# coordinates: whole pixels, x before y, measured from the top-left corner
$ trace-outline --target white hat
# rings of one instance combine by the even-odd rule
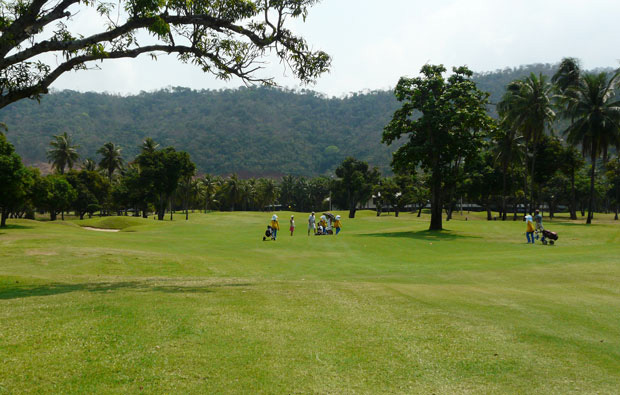
[[[325,214],[324,216],[323,214],[320,218],[324,220],[326,220]]]
[[[294,215],[291,215],[291,218],[294,218]]]
[[[274,214],[272,217],[272,220],[277,220],[278,216],[277,218],[277,215]]]
[[[340,220],[341,216],[340,218],[340,215],[338,215],[334,218],[336,218],[336,220]]]

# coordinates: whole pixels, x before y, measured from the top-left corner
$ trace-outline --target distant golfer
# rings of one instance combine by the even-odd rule
[[[313,235],[315,232],[316,234],[316,225],[315,212],[312,212],[309,217],[308,220],[308,237],[310,234],[312,230]]]
[[[277,215],[274,214],[270,223],[271,229],[272,227],[273,237],[272,235],[274,242],[276,239],[277,235],[277,231],[280,229]]]
[[[534,233],[535,229],[533,221],[532,216],[528,214],[525,218],[526,222],[526,233],[527,243],[530,244],[534,244]]]
[[[342,226],[341,222],[341,218],[340,215],[338,215],[335,217],[335,221],[333,227],[334,227],[336,231],[335,233],[337,236],[340,231]]]
[[[544,229],[543,224],[543,220],[542,216],[539,211],[538,208],[535,212],[534,220],[535,224],[535,228],[536,232],[541,234],[542,236],[541,241],[544,245],[545,243],[545,237],[543,231]]]
[[[294,215],[291,215],[290,222],[290,227],[289,229],[290,231],[292,237],[295,229],[295,226]]]

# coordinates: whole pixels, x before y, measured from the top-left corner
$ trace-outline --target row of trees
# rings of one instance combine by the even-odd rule
[[[2,186],[0,194],[1,226],[5,226],[8,216],[34,218],[35,211],[48,212],[51,220],[55,220],[60,213],[63,218],[66,211],[72,210],[82,219],[88,212],[91,216],[94,212],[107,213],[114,211],[142,210],[145,216],[148,211],[155,211],[159,219],[163,219],[166,208],[172,205],[180,190],[180,186],[193,178],[195,171],[195,167],[187,153],[177,151],[171,147],[161,149],[150,139],[145,140],[140,154],[129,164],[125,166],[121,154],[121,149],[111,143],[105,144],[98,152],[102,155],[98,166],[89,158],[82,162],[79,170],[73,168],[79,163],[76,147],[66,133],[55,137],[47,154],[56,173],[42,176],[37,169],[25,167],[4,135],[0,133],[0,174]]]
[[[515,212],[519,200],[526,211],[531,212],[534,205],[547,202],[552,211],[564,194],[573,220],[577,218],[577,186],[585,166],[589,166],[588,214],[587,223],[591,223],[599,195],[599,206],[608,209],[611,199],[618,205],[618,177],[616,170],[618,160],[609,161],[610,147],[620,148],[620,102],[616,98],[620,72],[583,73],[575,59],[567,58],[561,62],[559,69],[550,81],[542,73],[511,82],[497,107],[500,119],[492,119],[488,114],[488,94],[480,91],[472,80],[473,73],[465,67],[455,68],[451,77],[444,78],[444,66],[424,65],[418,78],[401,78],[395,90],[396,98],[403,103],[384,130],[383,142],[389,144],[406,140],[394,154],[392,165],[396,173],[422,171],[428,176],[431,200],[431,230],[442,230],[442,211],[446,207],[449,219],[457,198],[463,196],[468,188],[470,200],[472,190],[478,190],[476,199],[486,205],[495,196],[501,199],[500,212],[502,220],[507,218],[508,201],[512,199]],[[563,126],[559,134],[566,138],[566,144],[556,136],[559,119]],[[588,163],[584,162],[575,148],[580,148]]]
[[[394,92],[403,105],[384,129],[383,142],[401,144],[393,158],[394,178],[384,178],[366,163],[348,157],[337,168],[333,177],[308,178],[287,176],[280,182],[265,178],[243,180],[234,175],[226,178],[209,176],[195,177],[195,167],[187,154],[170,147],[162,149],[150,138],[144,141],[137,156],[129,163],[124,162],[120,147],[108,142],[98,150],[100,161],[80,160],[76,147],[66,133],[54,137],[47,156],[57,174],[41,177],[37,171],[24,168],[11,145],[3,138],[3,194],[0,203],[4,222],[9,214],[20,216],[36,208],[50,213],[52,219],[70,209],[80,216],[97,211],[107,213],[116,211],[155,212],[161,220],[167,210],[196,208],[232,210],[260,210],[278,205],[300,211],[318,210],[329,205],[349,210],[352,218],[359,206],[373,197],[379,214],[384,206],[399,212],[410,205],[419,208],[431,203],[431,229],[441,229],[443,209],[449,221],[458,203],[476,203],[485,208],[491,220],[491,207],[499,209],[501,219],[506,220],[510,207],[516,220],[518,211],[531,211],[534,206],[548,205],[551,215],[562,205],[566,205],[573,219],[587,207],[589,224],[595,209],[607,210],[619,204],[619,160],[610,158],[610,148],[620,146],[620,103],[614,100],[620,73],[582,73],[575,59],[565,59],[550,82],[542,75],[532,75],[509,84],[498,106],[499,121],[488,115],[488,94],[480,91],[472,80],[472,72],[463,66],[446,79],[444,66],[424,65],[420,78],[402,78]],[[566,142],[557,137],[555,127],[559,118],[563,120],[562,134]],[[577,148],[588,157],[586,162]]]
[[[128,163],[123,160],[121,148],[111,143],[104,144],[98,151],[100,159],[97,163],[90,159],[80,160],[70,136],[65,134],[54,137],[48,152],[55,173],[42,177],[38,170],[25,167],[4,136],[0,135],[0,205],[3,226],[9,216],[34,218],[34,211],[47,212],[52,220],[70,210],[81,218],[98,212],[103,215],[113,213],[146,216],[153,211],[161,221],[167,211],[184,210],[188,219],[189,209],[212,210],[267,210],[281,208],[304,212],[336,208],[349,210],[349,217],[354,218],[357,208],[372,200],[379,216],[385,210],[394,210],[397,217],[402,210],[415,209],[418,213],[431,202],[433,179],[420,168],[412,172],[402,171],[391,177],[382,177],[378,170],[359,160],[347,158],[338,167],[333,177],[314,177],[285,176],[278,182],[270,178],[242,179],[235,175],[224,177],[208,175],[196,176],[188,154],[169,148],[162,149],[151,139],[146,139],[140,149],[141,153]],[[518,204],[524,199],[523,177],[527,163],[519,159],[507,164],[502,159],[501,144],[505,136],[502,128],[497,128],[484,148],[460,165],[455,164],[443,183],[446,219],[450,220],[455,209],[464,202],[477,204],[486,211],[488,219],[492,219],[491,208],[499,209],[501,217],[506,219],[509,205],[517,219]],[[555,137],[542,136],[535,148],[539,162],[533,177],[535,188],[533,195],[538,204],[545,202],[552,216],[559,206],[567,205],[572,216],[587,206],[589,188],[588,167],[577,150]],[[614,204],[617,212],[620,199],[620,161],[616,158],[607,162],[606,171],[595,185],[596,202],[601,210],[607,210]]]

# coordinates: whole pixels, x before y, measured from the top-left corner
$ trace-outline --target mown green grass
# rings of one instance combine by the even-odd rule
[[[447,232],[426,232],[428,218],[418,219],[411,214],[378,217],[362,211],[355,220],[345,220],[343,233],[336,237],[306,237],[305,215],[296,214],[298,228],[293,238],[286,231],[289,213],[280,213],[283,228],[276,242],[261,241],[270,213],[226,213],[192,214],[188,223],[179,214],[173,222],[119,217],[53,223],[16,220],[0,231],[0,393],[430,393],[617,393],[620,383],[620,227],[604,215],[597,216],[598,224],[587,226],[561,219],[545,224],[561,236],[556,246],[526,245],[523,222],[482,221],[480,214],[465,214],[446,224]],[[78,225],[122,229],[118,234],[85,230]]]

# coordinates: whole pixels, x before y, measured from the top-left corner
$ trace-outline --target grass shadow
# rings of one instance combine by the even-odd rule
[[[479,239],[483,237],[479,236],[467,235],[460,234],[447,230],[437,231],[424,230],[420,231],[410,231],[396,232],[374,233],[358,234],[358,236],[392,238],[404,238],[429,241],[447,241],[461,239]]]
[[[31,226],[23,225],[11,224],[7,224],[5,227],[1,228],[0,229],[2,230],[21,229],[33,229],[33,227]]]
[[[81,291],[97,293],[112,292],[120,290],[132,290],[140,292],[149,291],[169,293],[210,293],[214,292],[213,288],[224,287],[235,287],[252,286],[248,283],[238,284],[211,284],[204,286],[162,285],[146,282],[139,282],[133,281],[131,282],[80,283],[75,284],[63,283],[54,283],[34,286],[22,285],[18,282],[6,285],[0,285],[0,300],[18,299],[23,298],[41,296],[48,296]]]

